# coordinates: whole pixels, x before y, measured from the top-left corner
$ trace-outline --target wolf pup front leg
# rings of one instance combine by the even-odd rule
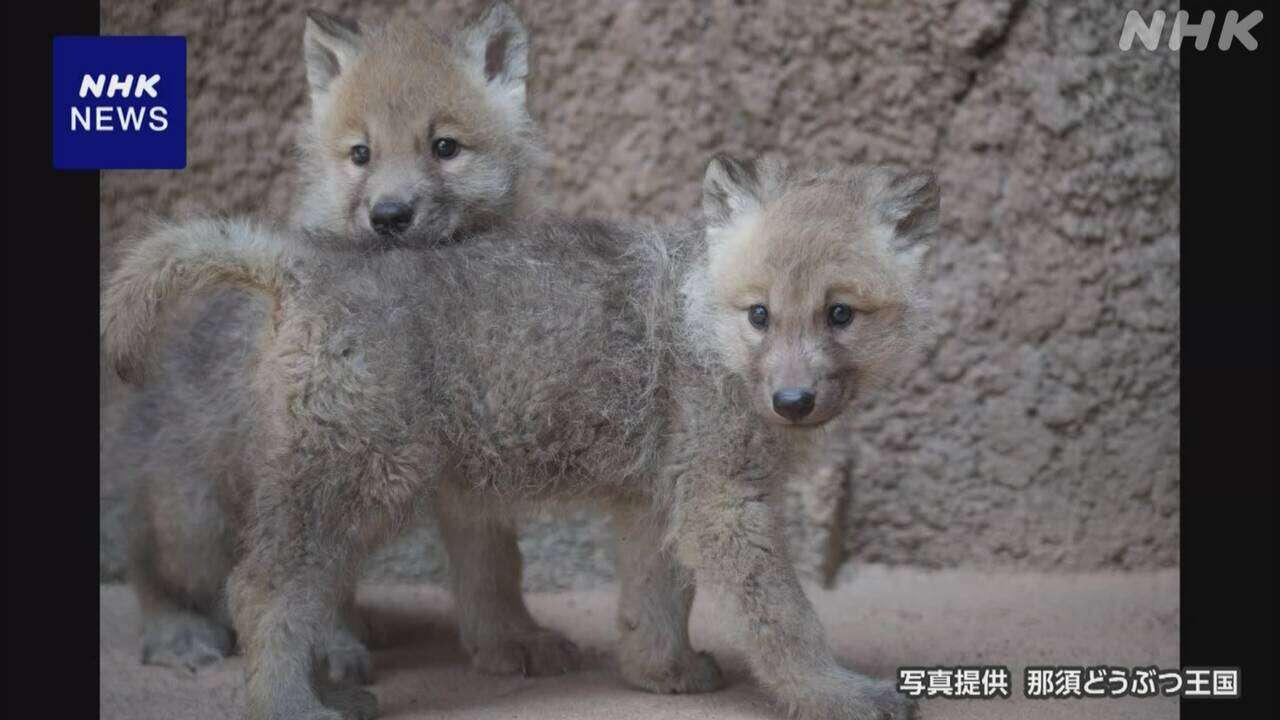
[[[738,621],[746,641],[746,655],[753,674],[776,700],[797,717],[807,720],[899,720],[909,717],[914,703],[894,689],[892,682],[875,680],[841,668],[826,640],[822,626],[801,587],[781,536],[781,524],[768,493],[754,484],[716,474],[688,478],[675,513],[677,519],[671,543],[679,559],[695,570],[700,582],[716,587],[731,599],[740,616]]]
[[[533,618],[524,602],[522,591],[522,560],[510,508],[494,499],[480,497],[445,482],[433,505],[449,560],[461,640],[476,670],[484,674],[538,676],[563,674],[578,667],[580,656],[577,646],[560,634],[539,625]]]
[[[677,562],[671,550],[662,546],[669,520],[644,503],[624,503],[615,507],[613,513],[618,552],[617,569],[621,586],[618,613],[618,627],[620,635],[619,660],[622,675],[629,684],[647,691],[668,694],[688,694],[714,691],[724,686],[724,680],[719,666],[709,653],[695,651],[690,644],[688,624],[695,591],[693,573]]]

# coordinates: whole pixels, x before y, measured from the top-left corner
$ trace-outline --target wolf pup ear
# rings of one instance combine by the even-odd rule
[[[727,225],[742,213],[758,210],[763,203],[781,184],[786,172],[785,164],[778,156],[766,156],[757,160],[738,160],[724,153],[717,153],[708,164],[703,180],[703,212],[706,223],[712,228]]]
[[[308,80],[314,100],[326,94],[332,83],[340,74],[348,70],[360,52],[361,38],[358,25],[318,10],[309,10],[307,16],[304,37],[304,53]]]
[[[467,26],[462,35],[462,50],[474,69],[480,73],[497,104],[518,115],[525,115],[526,82],[528,73],[529,44],[527,31],[512,7],[505,2],[494,2]]]
[[[888,180],[878,204],[881,216],[894,230],[894,251],[901,253],[910,252],[914,254],[920,253],[935,238],[939,222],[940,206],[940,192],[937,180],[933,173],[924,171],[899,174]]]

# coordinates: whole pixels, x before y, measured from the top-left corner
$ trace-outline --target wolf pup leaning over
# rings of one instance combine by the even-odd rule
[[[301,141],[303,190],[293,226],[326,231],[340,243],[367,253],[454,241],[522,213],[534,194],[526,172],[540,152],[525,101],[528,43],[525,29],[508,4],[496,2],[468,26],[448,38],[411,23],[367,31],[317,12],[309,15],[303,40],[312,111]],[[101,472],[133,477],[130,525],[130,576],[143,609],[143,662],[194,669],[218,660],[233,648],[224,594],[260,470],[247,449],[252,439],[250,372],[256,363],[255,338],[272,310],[260,296],[230,288],[191,304],[169,320],[170,332],[151,384],[122,404],[120,413],[104,421]],[[573,644],[534,622],[521,597],[521,560],[510,518],[493,507],[487,513],[468,507],[442,517],[443,536],[458,592],[462,642],[484,672],[546,674],[568,670],[577,659]],[[370,663],[352,609],[352,586],[347,586],[332,631],[316,647],[333,680],[368,680]],[[220,223],[209,221],[158,228],[158,234],[220,228]]]
[[[663,693],[707,691],[722,683],[715,661],[690,647],[687,623],[695,579],[733,598],[751,671],[781,705],[804,719],[906,718],[912,706],[891,684],[856,674],[839,666],[783,548],[778,485],[831,419],[901,362],[923,318],[917,291],[920,258],[936,230],[939,201],[934,176],[865,166],[826,174],[788,170],[778,162],[742,163],[718,156],[704,178],[704,229],[560,221],[497,231],[463,244],[418,252],[390,251],[370,258],[298,242],[241,223],[154,235],[130,250],[105,293],[102,325],[108,358],[123,377],[142,380],[163,307],[200,288],[231,283],[262,290],[277,308],[259,336],[260,358],[251,381],[258,402],[247,423],[253,462],[263,469],[242,541],[246,552],[231,581],[231,607],[246,648],[249,718],[369,718],[376,702],[358,687],[328,697],[312,688],[312,654],[367,551],[428,505],[464,497],[476,504],[593,499],[615,515],[620,537],[620,665],[627,682]]]

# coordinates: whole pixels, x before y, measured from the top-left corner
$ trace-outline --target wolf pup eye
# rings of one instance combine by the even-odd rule
[[[756,304],[748,307],[748,318],[750,323],[755,327],[762,330],[768,327],[769,313],[767,307],[761,304]]]
[[[435,140],[432,145],[433,154],[440,159],[448,159],[457,155],[459,151],[459,144],[454,138],[443,137]]]
[[[841,303],[830,305],[828,312],[829,321],[833,327],[843,327],[849,325],[854,316],[854,310],[848,305]]]
[[[371,152],[369,147],[363,144],[353,145],[350,151],[350,157],[353,163],[358,166],[366,165],[369,161],[371,156]]]

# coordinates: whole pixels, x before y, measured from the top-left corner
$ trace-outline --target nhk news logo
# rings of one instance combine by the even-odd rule
[[[158,36],[66,36],[53,38],[53,165],[59,169],[180,169],[186,166],[186,41],[184,37]]]

